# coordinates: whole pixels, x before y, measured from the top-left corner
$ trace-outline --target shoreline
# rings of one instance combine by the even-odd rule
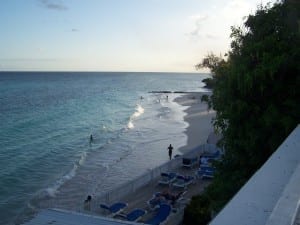
[[[105,217],[107,215],[99,207],[100,202],[110,204],[117,201],[126,202],[130,206],[125,210],[129,212],[135,208],[140,208],[148,210],[146,203],[153,195],[153,193],[160,192],[166,188],[159,185],[157,185],[160,178],[159,173],[166,171],[175,171],[181,174],[194,174],[194,169],[188,170],[182,169],[181,162],[181,158],[175,159],[175,158],[157,167],[143,175],[132,180],[117,187],[103,195],[97,196],[93,196],[93,200],[91,207],[88,211],[81,207],[74,210],[80,213],[93,215]],[[183,120],[189,124],[185,132],[187,136],[187,144],[177,150],[183,154],[184,154],[194,149],[207,142],[209,136],[213,131],[213,127],[210,120],[215,116],[215,111],[207,111],[207,104],[201,102],[202,95],[207,93],[204,92],[200,93],[194,93],[184,94],[174,99],[175,102],[183,106],[187,106],[186,113]],[[210,182],[203,180],[197,180],[195,184],[190,187],[186,197],[188,199],[197,194],[199,194],[207,187]],[[181,220],[183,215],[183,208],[180,208],[177,214],[173,214],[168,220],[166,224],[174,224]],[[75,217],[72,211],[66,211],[65,215],[72,219]],[[149,211],[144,220],[144,221],[152,215],[150,211]],[[37,215],[26,224],[28,225],[38,217]],[[107,221],[105,218],[103,221]],[[143,185],[143,183],[148,185]]]
[[[175,102],[183,106],[189,107],[185,110],[186,114],[184,117],[184,121],[188,123],[188,127],[186,129],[185,133],[187,136],[187,142],[185,146],[179,148],[178,151],[184,154],[189,151],[196,148],[201,145],[210,142],[208,143],[216,144],[217,138],[208,138],[213,135],[210,134],[214,134],[214,128],[213,130],[212,120],[215,116],[215,111],[211,110],[208,111],[208,107],[206,103],[201,102],[201,97],[205,94],[211,95],[211,92],[196,92],[192,93],[185,93],[181,96],[174,99]]]

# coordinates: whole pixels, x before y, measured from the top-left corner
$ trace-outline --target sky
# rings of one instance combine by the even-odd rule
[[[242,25],[246,15],[254,14],[259,4],[272,3],[276,0],[0,0],[0,71],[103,71],[170,72],[196,72],[195,65],[200,62],[204,56],[211,52],[223,56],[230,48],[230,27]]]

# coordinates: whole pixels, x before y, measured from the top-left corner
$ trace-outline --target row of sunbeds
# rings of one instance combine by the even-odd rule
[[[161,174],[161,178],[158,183],[162,185],[166,185],[179,188],[187,188],[190,184],[195,182],[195,176],[183,175],[172,172],[164,172],[162,173]]]
[[[184,167],[191,168],[197,165],[199,161],[200,164],[207,164],[211,162],[212,161],[217,160],[221,160],[222,156],[222,154],[220,150],[218,150],[213,153],[209,154],[205,153],[199,156],[200,157],[196,156],[186,157],[182,158],[182,166]]]
[[[213,178],[215,170],[209,162],[212,160],[218,159],[221,153],[217,152],[215,154],[201,157],[200,163],[198,157],[190,158],[182,158],[182,166],[188,168],[192,168],[197,165],[200,164],[198,169],[195,174],[195,176],[188,175],[184,175],[173,172],[165,172],[161,173],[161,178],[157,184],[163,185],[167,185],[168,187],[181,188],[185,191],[182,191],[170,198],[165,195],[161,192],[154,193],[151,199],[147,200],[148,209],[155,213],[150,215],[153,215],[142,223],[153,225],[160,225],[163,223],[165,223],[174,208],[175,203],[180,201],[185,193],[186,193],[186,190],[190,184],[195,183],[197,178],[203,179],[206,178]],[[122,212],[128,207],[128,203],[118,202],[111,205],[101,204],[100,205],[101,208],[109,212],[109,217],[121,218],[133,222],[138,222],[148,213],[147,210],[137,208],[127,213]]]
[[[165,208],[167,204],[171,210],[176,210],[176,203],[184,201],[184,196],[187,191],[188,186],[196,182],[196,176],[188,175],[183,175],[178,173],[172,172],[162,172],[160,178],[158,182],[159,185],[167,186],[170,188],[181,188],[182,191],[176,194],[169,193],[159,192],[153,194],[152,198],[147,201],[148,208],[151,210],[158,210],[159,213],[162,207]],[[171,211],[169,210],[165,210],[161,213],[165,215],[159,217],[163,219],[158,223],[150,223],[154,220],[147,221],[144,223],[149,224],[160,224],[166,221]],[[192,160],[192,162],[190,165],[183,157],[183,164],[187,162],[184,166],[190,168],[191,168],[198,163],[198,159]]]
[[[221,156],[221,152],[218,150],[212,154],[208,154],[200,156],[198,160],[198,157],[183,158],[182,161],[182,166],[187,168],[191,168],[198,165],[200,166],[195,174],[196,179],[197,178],[203,179],[207,178],[210,179],[214,177],[215,172],[215,168],[212,166],[212,162],[216,160],[220,160],[222,155]]]
[[[126,203],[121,202],[117,202],[109,206],[105,204],[100,204],[100,207],[108,211],[109,212],[111,217],[120,218],[124,219],[131,222],[137,222],[145,215],[146,215],[147,211],[142,209],[135,209],[128,213],[122,213],[124,209],[128,206]],[[170,214],[172,209],[171,205],[166,203],[161,203],[157,209],[156,213],[150,218],[144,222],[143,223],[151,225],[159,225],[164,222],[165,222],[168,217]]]
[[[175,204],[181,200],[182,200],[184,195],[186,192],[187,191],[182,191],[176,194],[173,194],[169,192],[165,192],[165,191],[163,192],[157,192],[153,194],[152,198],[147,201],[147,204],[150,210],[154,210],[158,208],[162,204],[168,204],[175,208]]]
[[[212,164],[213,161],[220,160],[222,156],[220,151],[217,151],[213,154],[209,155],[205,155],[201,157],[199,163],[200,163],[199,168],[196,173],[196,176],[199,178],[203,179],[207,178],[209,179],[213,178],[215,173],[215,169]]]
[[[152,216],[143,221],[144,224],[156,225],[160,225],[163,223],[165,223],[172,211],[175,212],[176,210],[176,205],[183,197],[186,191],[181,191],[176,194],[170,192],[165,190],[166,191],[158,192],[154,193],[152,197],[146,202],[148,206],[146,210],[137,208],[127,213],[123,213],[126,208],[127,208],[128,204],[122,202],[118,202],[111,205],[101,204],[100,203],[100,207],[109,213],[109,217],[124,219],[133,222],[137,222],[141,220],[148,212],[146,211],[150,210]],[[170,176],[175,178],[174,181],[177,180],[178,187],[185,187],[188,183],[192,176],[184,176],[173,173],[162,173],[162,178],[167,180],[166,176]],[[181,185],[178,180],[182,180],[183,184]],[[194,177],[191,179],[194,180]]]

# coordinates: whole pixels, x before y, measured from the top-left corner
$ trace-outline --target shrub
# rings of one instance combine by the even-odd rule
[[[190,204],[185,208],[184,215],[183,224],[186,225],[196,225],[194,224],[200,225],[204,225],[208,224],[211,219],[210,208],[210,202],[209,198],[205,195],[200,195],[192,197]]]

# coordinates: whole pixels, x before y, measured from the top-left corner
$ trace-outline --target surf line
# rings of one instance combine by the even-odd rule
[[[137,104],[135,108],[135,112],[130,116],[127,126],[128,129],[133,129],[134,127],[133,120],[138,117],[144,113],[144,109],[141,105]]]

